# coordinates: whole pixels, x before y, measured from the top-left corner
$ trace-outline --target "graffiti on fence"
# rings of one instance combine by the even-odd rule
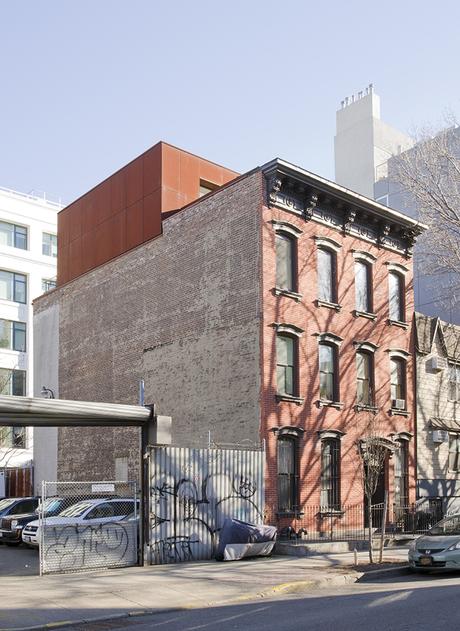
[[[262,466],[258,463],[254,475],[237,460],[224,463],[219,452],[200,450],[201,460],[194,453],[195,460],[185,466],[175,467],[157,465],[157,475],[153,476],[151,483],[151,527],[152,555],[156,563],[167,563],[195,559],[211,558],[216,545],[218,534],[226,518],[230,517],[252,522],[262,521],[262,505],[263,499]],[[172,472],[165,474],[164,470]],[[244,473],[239,472],[243,467]],[[171,473],[176,469],[177,474]]]
[[[46,572],[53,572],[74,571],[102,567],[111,567],[132,565],[136,563],[137,549],[136,535],[137,523],[129,523],[125,524],[111,522],[87,525],[78,525],[44,526],[43,541],[44,548],[43,555]]]

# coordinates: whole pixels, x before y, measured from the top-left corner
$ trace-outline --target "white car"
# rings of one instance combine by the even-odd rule
[[[47,526],[84,525],[99,524],[119,521],[128,515],[133,514],[137,506],[134,499],[124,498],[115,498],[113,499],[91,499],[82,501],[72,505],[57,516],[53,517],[48,517],[44,520]],[[40,542],[40,520],[35,520],[28,523],[24,528],[22,532],[22,538],[23,542],[30,546],[38,547]]]

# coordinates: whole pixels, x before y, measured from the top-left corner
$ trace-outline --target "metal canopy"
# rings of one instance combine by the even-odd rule
[[[147,426],[153,418],[153,407],[80,401],[13,396],[0,396],[0,426],[33,426],[38,427],[55,426],[59,427],[72,426]]]

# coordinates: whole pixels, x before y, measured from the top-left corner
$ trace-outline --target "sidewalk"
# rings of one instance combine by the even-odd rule
[[[53,626],[71,622],[91,620],[177,609],[216,606],[226,603],[265,597],[316,587],[353,583],[363,574],[353,568],[353,553],[346,553],[302,557],[273,557],[222,563],[212,561],[160,566],[137,567],[101,572],[47,576],[43,577],[17,576],[0,577],[0,592],[2,596],[0,608],[0,631],[46,625]],[[385,549],[384,561],[403,562],[407,561],[407,549]],[[367,552],[359,552],[358,564],[366,564],[368,557]]]

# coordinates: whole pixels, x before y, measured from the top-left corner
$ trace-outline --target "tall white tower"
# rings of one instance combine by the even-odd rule
[[[369,197],[374,199],[374,183],[379,179],[386,176],[386,162],[392,156],[400,153],[414,145],[410,137],[380,120],[380,98],[374,91],[371,83],[365,90],[344,99],[341,103],[341,107],[336,114],[335,161],[335,179],[337,183]]]

